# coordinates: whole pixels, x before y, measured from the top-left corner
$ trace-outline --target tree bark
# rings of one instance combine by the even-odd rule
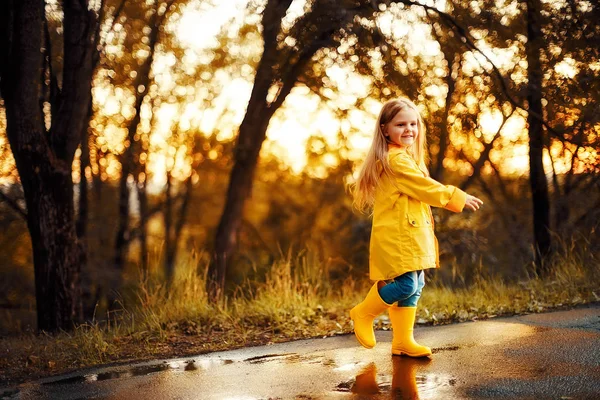
[[[92,283],[91,277],[87,268],[88,255],[87,248],[87,228],[89,216],[89,188],[86,176],[86,169],[90,165],[89,142],[89,121],[91,120],[93,112],[92,102],[90,100],[87,116],[81,134],[81,142],[80,147],[81,151],[80,162],[80,178],[79,187],[78,210],[76,224],[76,229],[80,250],[80,261],[81,277],[83,318],[88,319],[92,318],[95,307],[95,300],[92,295],[91,289]]]
[[[305,40],[302,47],[289,54],[282,54],[277,40],[281,25],[281,21],[292,0],[270,0],[265,7],[262,19],[264,47],[263,54],[258,66],[253,88],[245,116],[240,126],[234,157],[234,162],[227,191],[225,206],[217,229],[213,258],[209,266],[206,285],[209,301],[216,302],[221,299],[224,293],[227,265],[232,255],[237,242],[237,233],[241,223],[244,205],[251,192],[253,179],[259,155],[269,122],[274,113],[281,105],[295,84],[303,69],[317,51],[333,43],[332,38],[344,21],[351,20],[352,15],[344,10],[338,10],[335,14],[326,15],[333,5],[327,3],[313,6],[311,13],[315,13],[315,21],[311,21],[312,14],[305,15],[303,19],[307,25],[302,27],[301,31],[310,32],[313,36]],[[268,101],[269,89],[275,85],[279,86],[274,100]]]
[[[240,127],[239,135],[234,157],[235,161],[230,177],[225,207],[217,229],[213,262],[209,265],[207,288],[210,300],[216,300],[222,296],[225,285],[225,279],[227,264],[237,242],[237,233],[241,222],[243,208],[245,201],[250,195],[254,175],[261,146],[265,138],[268,121],[261,117],[265,107],[251,100],[247,113]]]
[[[543,166],[544,132],[541,119],[535,116],[543,116],[542,97],[542,82],[543,74],[540,60],[542,44],[541,21],[541,4],[539,0],[527,0],[527,27],[528,39],[526,47],[528,66],[528,115],[530,178],[533,207],[534,248],[535,254],[534,260],[536,272],[540,275],[547,272],[547,266],[545,261],[550,252],[551,247],[550,224],[550,207],[547,181]]]
[[[63,84],[54,101],[51,128],[46,132],[43,111],[40,107],[40,100],[43,96],[41,73],[43,66],[43,29],[45,17],[44,3],[37,0],[3,2],[0,7],[3,23],[1,27],[0,50],[2,57],[0,89],[5,103],[7,122],[7,134],[22,184],[27,206],[27,222],[32,242],[36,295],[38,329],[46,331],[70,330],[81,317],[80,272],[80,254],[75,222],[71,168],[75,150],[79,144],[91,97],[92,55],[94,48],[92,36],[97,20],[94,12],[89,11],[87,1],[65,1],[63,5],[65,34]]]

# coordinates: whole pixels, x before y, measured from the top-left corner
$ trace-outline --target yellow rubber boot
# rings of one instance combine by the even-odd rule
[[[350,316],[354,324],[354,332],[360,344],[366,348],[374,348],[376,341],[373,326],[374,317],[375,318],[391,306],[383,301],[380,296],[378,290],[379,287],[385,285],[385,282],[379,281],[372,286],[365,299],[350,311]]]
[[[406,355],[412,357],[427,357],[432,355],[431,349],[428,347],[420,345],[414,341],[413,330],[416,313],[416,307],[391,307],[389,310],[389,314],[392,325],[393,334],[392,347],[392,355]]]

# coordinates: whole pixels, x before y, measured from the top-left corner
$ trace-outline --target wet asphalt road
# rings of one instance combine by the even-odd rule
[[[0,391],[0,399],[100,399],[123,400],[147,399],[438,399],[600,399],[600,304],[574,310],[465,323],[445,326],[416,328],[415,339],[434,348],[433,360],[390,356],[391,331],[377,331],[378,345],[371,351],[360,347],[352,335],[301,341],[208,354],[201,356],[90,370],[43,380]]]

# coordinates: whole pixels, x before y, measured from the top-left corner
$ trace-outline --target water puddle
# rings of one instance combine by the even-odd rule
[[[165,371],[182,372],[186,372],[204,370],[217,366],[230,364],[234,362],[233,360],[223,359],[202,359],[197,361],[195,360],[165,362],[160,364],[138,366],[126,369],[103,372],[95,374],[89,374],[74,376],[43,383],[41,384],[46,386],[72,384],[86,382],[102,381],[140,376],[145,376]]]
[[[457,381],[454,377],[425,373],[418,373],[419,369],[429,363],[430,360],[411,359],[394,357],[392,367],[392,375],[378,374],[375,363],[371,363],[364,368],[352,379],[339,383],[333,391],[370,396],[381,394],[389,395],[393,398],[405,398],[409,399],[438,397],[437,395],[444,393],[456,385]]]
[[[261,356],[252,357],[242,360],[246,362],[253,364],[259,364],[272,361],[277,361],[286,358],[292,357],[296,355],[297,356],[295,353],[289,354],[291,353],[284,353],[280,354],[269,354]]]

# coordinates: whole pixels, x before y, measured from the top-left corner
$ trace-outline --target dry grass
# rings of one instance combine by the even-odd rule
[[[249,282],[221,305],[210,305],[204,288],[206,268],[197,268],[198,262],[182,263],[169,293],[156,277],[142,282],[135,290],[136,300],[130,307],[110,316],[106,321],[82,325],[73,332],[54,335],[25,335],[20,338],[0,338],[0,350],[4,355],[0,362],[0,381],[9,384],[78,368],[113,362],[195,354],[219,350],[302,338],[327,336],[351,332],[348,310],[361,299],[370,285],[368,281],[356,282],[349,278],[336,287],[329,282],[328,264],[309,251],[296,255],[284,254],[273,265],[264,283]],[[586,248],[576,247],[571,243],[562,243],[563,247],[551,266],[552,273],[543,280],[535,277],[509,284],[499,278],[483,277],[467,288],[453,289],[432,283],[426,287],[419,305],[419,323],[438,324],[530,312],[539,312],[552,308],[599,301],[600,263]],[[386,320],[380,320],[377,326],[385,328]]]

